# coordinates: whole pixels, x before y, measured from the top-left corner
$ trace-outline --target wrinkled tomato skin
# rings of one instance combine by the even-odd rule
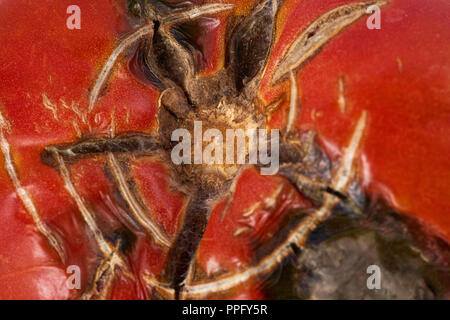
[[[363,142],[360,158],[360,174],[362,184],[370,194],[383,196],[397,209],[433,224],[446,239],[450,239],[450,171],[448,167],[450,159],[450,32],[448,15],[450,11],[450,3],[446,1],[429,2],[404,0],[389,1],[381,10],[381,30],[367,30],[365,18],[355,23],[333,40],[309,63],[298,74],[298,87],[301,94],[301,113],[297,122],[299,130],[314,130],[318,132],[321,143],[329,155],[335,159],[341,154],[362,111],[367,110],[369,117],[368,131]],[[281,53],[301,29],[316,16],[348,1],[303,1],[296,3],[288,0],[281,14],[287,21],[280,33],[268,74],[276,63]],[[342,113],[339,108],[339,89],[338,80],[343,77],[346,111]],[[276,90],[265,91],[269,75],[262,87],[267,100],[277,94]],[[283,126],[284,113],[280,112],[279,116],[273,119],[273,126]]]
[[[1,1],[0,6],[0,31],[2,43],[1,55],[0,88],[1,111],[13,128],[8,138],[21,182],[31,195],[43,219],[64,236],[67,255],[67,265],[79,265],[83,271],[92,269],[97,258],[93,249],[95,245],[88,238],[86,228],[80,220],[77,208],[65,190],[63,184],[56,171],[40,163],[40,152],[45,145],[77,139],[73,123],[77,121],[76,115],[69,111],[55,119],[51,111],[42,107],[43,93],[54,103],[61,103],[60,98],[70,105],[73,101],[79,105],[80,110],[86,110],[88,89],[100,63],[109,53],[114,46],[117,37],[131,29],[126,19],[124,4],[107,1],[77,1],[82,9],[82,29],[70,31],[66,26],[66,11],[71,1]],[[0,237],[0,264],[1,280],[0,299],[64,299],[76,297],[78,293],[68,289],[65,282],[68,277],[65,267],[36,229],[28,213],[15,193],[1,157],[1,185],[0,194],[2,198],[1,214],[2,218]],[[118,97],[124,92],[129,93],[132,100],[134,110],[130,116],[137,130],[143,130],[151,125],[154,116],[156,92],[124,79],[118,81],[112,89]],[[82,289],[86,288],[89,279],[87,272],[82,272]],[[98,130],[103,125],[105,115],[100,111]],[[80,129],[87,133],[87,128],[80,123]],[[118,106],[126,104],[115,100]]]
[[[67,30],[67,8],[73,1],[2,0],[0,4],[0,110],[12,127],[7,137],[20,181],[32,198],[43,221],[63,239],[67,261],[62,262],[39,233],[17,194],[5,169],[5,160],[0,156],[0,299],[72,299],[80,297],[80,290],[70,290],[66,284],[68,265],[79,265],[82,271],[82,290],[87,288],[97,261],[96,246],[80,216],[77,206],[66,190],[57,171],[42,164],[39,156],[44,146],[78,140],[78,130],[84,135],[109,132],[113,113],[116,133],[131,131],[155,132],[158,89],[132,75],[129,62],[133,52],[121,59],[93,113],[84,120],[63,105],[75,105],[83,114],[87,111],[89,90],[100,68],[122,36],[133,29],[133,23],[128,19],[125,1],[95,0],[76,0],[82,12],[82,30]],[[362,111],[367,110],[369,122],[359,157],[360,180],[368,194],[386,198],[396,209],[419,218],[450,240],[450,170],[450,26],[448,1],[392,0],[382,10],[381,30],[368,30],[364,18],[349,27],[332,41],[298,73],[297,81],[302,109],[297,120],[298,131],[316,130],[321,145],[332,160],[338,160]],[[241,176],[231,205],[225,210],[225,200],[217,204],[196,257],[200,267],[211,277],[221,269],[232,271],[244,268],[252,262],[254,249],[245,235],[238,241],[233,235],[245,222],[237,217],[255,202],[262,201],[285,181],[278,177],[262,178],[251,170]],[[353,1],[343,0],[286,0],[279,14],[276,43],[260,91],[260,97],[268,103],[289,90],[289,83],[270,86],[271,75],[286,48],[305,27],[324,12]],[[132,173],[156,219],[171,235],[179,231],[184,202],[182,195],[168,188],[168,174],[162,165],[145,158],[132,163]],[[116,207],[111,182],[105,177],[102,159],[98,157],[82,161],[72,168],[75,185],[85,200],[94,206],[106,229],[121,225],[124,214],[111,209]],[[120,276],[114,281],[108,299],[148,299],[153,291],[140,280],[144,273],[160,274],[166,262],[167,254],[138,231],[134,247],[127,257],[137,281]],[[288,208],[307,208],[311,203],[286,185],[273,208],[260,211],[250,223],[262,246],[266,235],[276,231],[276,223],[289,213]],[[202,74],[209,74],[223,66],[225,16],[218,18],[221,23],[199,41],[204,55]],[[246,283],[226,295],[211,298],[261,299],[265,297],[263,287],[257,283]],[[281,128],[285,125],[287,103],[272,118],[271,127]],[[345,82],[346,111],[339,111],[339,77]],[[254,1],[235,1],[235,14],[246,14]],[[43,105],[44,97],[59,109],[57,115]],[[267,224],[276,222],[274,231]],[[224,251],[223,243],[231,244]]]

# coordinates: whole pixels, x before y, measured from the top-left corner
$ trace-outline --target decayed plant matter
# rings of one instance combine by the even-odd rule
[[[196,264],[196,253],[213,209],[218,202],[223,201],[225,207],[230,206],[240,174],[250,166],[239,164],[173,164],[170,154],[174,144],[170,136],[175,129],[184,128],[192,132],[195,121],[202,121],[204,128],[229,129],[270,129],[269,120],[285,97],[281,96],[268,105],[257,95],[274,46],[278,13],[284,1],[270,0],[259,0],[246,16],[229,20],[227,26],[225,60],[224,67],[210,75],[199,75],[194,54],[195,49],[177,33],[177,27],[202,17],[226,14],[234,5],[221,3],[200,5],[176,10],[158,1],[132,1],[130,5],[137,13],[142,25],[119,42],[101,68],[90,90],[88,111],[93,113],[104,92],[108,90],[108,81],[119,58],[130,48],[138,44],[137,64],[152,84],[160,89],[158,101],[158,128],[156,133],[133,132],[96,136],[92,134],[76,141],[46,146],[41,155],[42,162],[58,171],[67,191],[75,202],[84,221],[99,250],[101,259],[87,289],[82,294],[82,298],[107,298],[117,274],[136,282],[138,277],[128,265],[124,247],[128,240],[119,236],[113,239],[102,230],[93,211],[80,194],[73,181],[71,167],[80,161],[101,155],[105,165],[107,176],[113,184],[132,224],[146,233],[147,237],[168,255],[161,275],[145,274],[142,281],[154,290],[154,295],[163,298],[206,298],[232,290],[243,283],[268,278],[287,258],[298,256],[313,232],[334,212],[344,212],[347,216],[364,218],[370,209],[358,182],[356,158],[368,123],[366,111],[362,111],[342,156],[336,160],[329,159],[316,142],[314,131],[298,133],[295,126],[300,106],[296,74],[318,55],[323,48],[348,27],[367,15],[367,8],[375,5],[383,9],[390,4],[386,1],[355,2],[337,7],[319,16],[297,36],[284,52],[271,79],[271,86],[287,80],[290,84],[289,108],[286,114],[286,127],[281,131],[280,146],[280,169],[278,174],[294,185],[306,202],[305,216],[288,219],[268,241],[268,245],[259,248],[254,262],[240,270],[217,275],[212,278],[206,277]],[[141,192],[129,173],[131,159],[153,156],[167,166],[171,180],[171,188],[183,194],[187,198],[180,231],[171,236],[151,215],[142,198]],[[2,116],[0,138],[8,174],[39,230],[64,262],[65,256],[64,244],[41,219],[35,207],[17,177],[5,133],[8,129],[8,120]],[[263,205],[266,209],[272,207],[287,186],[280,184],[273,195]],[[244,217],[251,217],[255,208],[244,213]],[[246,230],[242,229],[235,231],[235,237]]]

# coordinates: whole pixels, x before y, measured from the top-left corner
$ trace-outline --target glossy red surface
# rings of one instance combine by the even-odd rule
[[[323,145],[331,157],[338,157],[363,109],[368,111],[369,123],[360,157],[361,182],[371,194],[384,196],[395,208],[431,223],[448,239],[450,239],[450,172],[449,168],[450,158],[450,53],[450,32],[448,16],[450,4],[445,1],[424,2],[420,1],[396,0],[389,3],[381,12],[382,21],[381,30],[367,30],[364,19],[351,26],[328,44],[298,75],[298,86],[301,93],[301,114],[297,122],[299,130],[316,129]],[[303,1],[292,5],[292,11],[286,3],[286,25],[281,32],[273,61],[276,62],[276,56],[307,23],[312,17],[348,1],[325,1],[321,2]],[[338,78],[343,77],[345,90],[346,112],[340,112],[338,101],[339,91]]]

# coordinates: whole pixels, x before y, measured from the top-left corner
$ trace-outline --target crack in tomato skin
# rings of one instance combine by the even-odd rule
[[[276,230],[283,217],[287,213],[286,209],[306,208],[311,207],[310,202],[297,193],[288,197],[289,191],[295,190],[287,185],[280,177],[264,177],[259,175],[255,169],[248,169],[242,173],[238,181],[237,188],[230,206],[226,209],[224,203],[216,206],[212,214],[197,254],[198,263],[205,271],[207,278],[213,278],[215,273],[220,272],[220,269],[225,269],[230,271],[237,270],[254,260],[255,249],[262,245],[270,237],[268,230]],[[275,199],[274,208],[264,208],[264,202],[275,190],[281,184],[284,188],[281,199]],[[259,204],[257,209],[249,216],[243,217],[244,208],[249,208],[255,203]],[[234,234],[240,226],[248,226],[248,232],[239,236]],[[267,221],[273,222],[269,225]]]
[[[207,222],[204,219],[197,217],[200,210],[202,216],[207,216],[208,211],[205,211],[206,203],[205,199],[214,195],[214,189],[217,193],[220,189],[216,189],[218,184],[214,182],[203,185],[203,179],[199,179],[200,187],[192,194],[186,211],[184,225],[175,243],[169,252],[168,271],[166,272],[172,279],[175,290],[175,298],[178,298],[180,290],[182,290],[185,280],[186,272],[190,272],[191,259],[196,250]],[[170,86],[182,85],[188,97],[186,99],[192,106],[192,102],[198,100],[197,93],[195,87],[190,86],[193,70],[191,65],[189,64],[190,58],[186,53],[170,34],[162,31],[158,38],[154,38],[162,43],[154,47],[158,48],[154,53],[159,56],[156,61],[153,59],[145,62],[156,71],[156,75],[162,79],[161,83]],[[248,54],[245,50],[241,52],[240,41],[246,41],[247,36],[252,37],[252,31],[254,36],[259,37],[260,35],[257,29],[261,27],[262,19],[268,17],[272,20],[276,17],[278,3],[275,1],[264,1],[260,4],[256,5],[252,13],[239,24],[231,38],[231,43],[230,52],[231,56],[242,54]],[[230,86],[231,91],[236,90],[244,92],[242,99],[250,99],[251,104],[255,94],[250,92],[252,92],[254,85],[257,88],[261,75],[257,75],[265,69],[255,64],[256,69],[240,70],[240,67],[234,69],[231,67],[229,72],[236,73],[237,78],[236,87]],[[180,112],[178,112],[172,106],[160,103],[160,112],[163,116],[159,116],[160,122],[160,127],[159,129],[161,136],[166,129],[167,125],[171,126],[169,118],[176,118],[184,115]],[[174,73],[174,82],[164,76],[164,70],[160,70],[157,64],[159,59],[164,59],[165,54],[160,55],[166,50],[175,53],[175,64],[179,65],[178,67],[168,66],[167,63],[162,66],[166,73]],[[263,37],[262,43],[257,46],[256,50],[270,52],[271,42]],[[243,80],[238,78],[249,76],[254,77],[255,82],[247,87],[243,88]],[[149,16],[153,19],[154,14],[158,18],[158,14],[151,5],[149,8],[145,7],[146,17]],[[183,78],[183,73],[178,73],[182,70],[187,68],[186,78]],[[61,151],[59,147],[49,147],[53,150],[54,148],[59,155]],[[215,78],[211,76],[212,88],[214,88],[215,82]],[[128,41],[127,39],[117,46],[120,48]],[[172,92],[179,95],[183,95],[183,91],[175,91]],[[195,118],[202,115],[194,113],[191,117]],[[224,106],[224,100],[220,100],[219,106]],[[107,61],[106,66],[103,70],[107,70],[110,60]],[[168,113],[164,116],[164,108],[168,108]],[[190,176],[188,172],[180,172],[181,176],[182,174]],[[225,103],[231,108],[236,104]],[[293,91],[295,94],[295,81],[292,85]],[[273,30],[272,21],[268,28]],[[242,39],[239,39],[239,33],[243,33]],[[198,171],[200,176],[204,175],[203,171]],[[351,8],[347,11],[353,11],[352,6],[344,8]],[[332,33],[330,37],[334,37],[336,33]],[[261,52],[255,55],[259,58]],[[202,103],[207,103],[209,97]],[[325,189],[333,191],[330,187]],[[251,23],[253,18],[256,23]],[[365,124],[365,113],[363,117]],[[70,153],[72,154],[77,157],[77,154]],[[342,188],[338,184],[337,188]],[[331,194],[336,194],[336,192],[331,192]],[[192,169],[196,170],[195,165]],[[192,175],[195,179],[196,174]],[[331,14],[336,12],[332,10]],[[268,60],[266,55],[264,59]],[[186,65],[182,64],[188,61]],[[353,19],[357,19],[360,15]],[[157,35],[159,30],[156,30]],[[162,142],[165,143],[163,138]],[[239,59],[233,62],[239,61]],[[294,97],[290,97],[294,100]],[[295,108],[290,109],[295,110]]]

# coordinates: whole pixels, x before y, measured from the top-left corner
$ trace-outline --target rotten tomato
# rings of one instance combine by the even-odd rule
[[[50,1],[5,0],[0,2],[0,150],[0,299],[159,299],[370,298],[437,299],[450,297],[450,170],[450,26],[448,1],[391,0],[373,1],[335,0],[244,0],[210,1],[104,0]],[[383,274],[383,291],[376,282],[369,284],[370,269]]]

